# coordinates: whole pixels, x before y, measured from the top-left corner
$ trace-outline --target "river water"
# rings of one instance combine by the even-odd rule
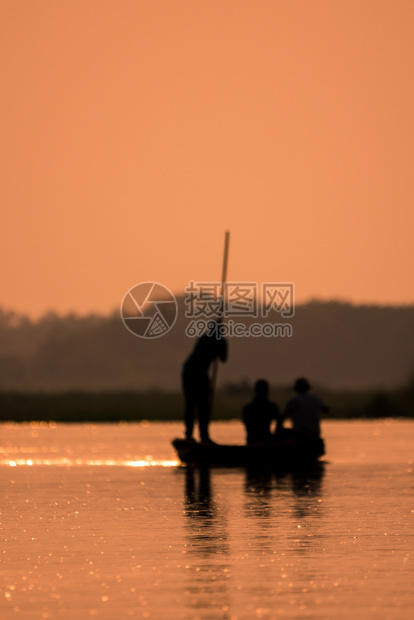
[[[0,424],[1,547],[0,552],[0,619],[92,619],[116,620],[125,618],[192,619],[310,618],[315,619],[411,619],[414,615],[414,476],[414,421],[387,420],[364,422],[326,421],[323,426],[327,450],[323,465],[307,477],[291,475],[249,475],[244,469],[200,471],[179,466],[169,440],[183,433],[180,423],[144,423],[111,425]],[[217,442],[242,443],[243,431],[239,422],[213,423],[212,436]]]

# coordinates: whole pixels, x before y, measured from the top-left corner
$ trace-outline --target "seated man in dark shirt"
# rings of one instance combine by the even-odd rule
[[[245,426],[247,435],[247,444],[262,443],[267,443],[271,442],[273,438],[271,430],[271,425],[273,421],[279,419],[279,410],[276,404],[268,400],[269,388],[269,383],[265,380],[261,379],[256,382],[255,387],[255,395],[253,401],[244,408],[243,413],[243,422]]]

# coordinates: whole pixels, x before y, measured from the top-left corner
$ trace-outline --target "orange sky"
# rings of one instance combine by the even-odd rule
[[[69,0],[0,0],[2,95],[0,99],[0,166],[4,237],[1,243],[0,305],[36,316],[49,309],[106,312],[118,306],[125,292],[136,283],[153,279],[178,292],[192,279],[202,282],[220,278],[225,229],[231,230],[229,279],[247,281],[294,281],[298,300],[338,298],[359,302],[414,303],[413,219],[414,83],[414,3],[410,0],[297,0],[196,0]]]

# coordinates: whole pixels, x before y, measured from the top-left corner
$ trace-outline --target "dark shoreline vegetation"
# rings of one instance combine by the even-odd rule
[[[153,391],[109,391],[32,392],[0,391],[0,421],[28,422],[33,421],[50,421],[74,423],[79,422],[93,422],[97,423],[146,420],[153,421],[181,421],[183,408],[182,395],[178,392]],[[414,379],[405,386],[392,390],[337,390],[319,389],[315,391],[324,398],[330,408],[329,414],[325,415],[325,419],[368,419],[397,417],[414,418]],[[227,420],[240,418],[242,408],[251,398],[251,391],[240,389],[219,390],[215,397],[212,420]],[[289,387],[272,388],[271,398],[282,408],[292,393]]]

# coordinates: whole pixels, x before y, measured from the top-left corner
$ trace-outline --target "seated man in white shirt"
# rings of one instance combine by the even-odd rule
[[[308,438],[320,437],[320,413],[328,413],[328,408],[318,396],[310,393],[311,387],[307,379],[300,378],[295,381],[293,388],[297,395],[288,401],[283,416],[283,420],[289,418],[292,422],[294,436],[299,438]],[[282,434],[279,429],[278,433]]]

